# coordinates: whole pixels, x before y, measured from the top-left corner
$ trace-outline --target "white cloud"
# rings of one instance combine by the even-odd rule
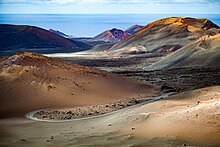
[[[107,2],[107,0],[47,0],[47,3],[56,4],[77,4],[82,3],[80,4],[87,3],[100,3]],[[45,1],[41,1],[42,3]]]
[[[0,3],[12,4],[14,3],[18,4],[31,3],[40,3],[55,4],[69,4],[84,3],[105,3],[109,1],[107,0],[0,0]],[[113,0],[108,0],[111,1]]]
[[[5,4],[35,4],[39,3],[54,4],[94,4],[92,3],[99,4],[154,4],[179,4],[177,3],[186,4],[199,4],[216,3],[220,3],[220,1],[216,0],[0,0],[0,3]]]

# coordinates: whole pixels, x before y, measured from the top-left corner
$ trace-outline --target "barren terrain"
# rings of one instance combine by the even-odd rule
[[[92,118],[82,119],[64,122],[41,122],[30,120],[23,118],[5,119],[1,119],[1,136],[0,140],[2,146],[82,146],[219,146],[220,127],[219,100],[220,102],[219,95],[220,86],[199,89],[191,92],[186,92],[178,95],[172,96],[166,99],[150,103],[142,103],[135,106],[122,109],[110,114]]]
[[[152,146],[220,146],[220,66],[219,62],[220,48],[219,35],[220,31],[219,27],[207,19],[201,19],[172,17],[158,20],[149,24],[123,41],[113,44],[96,46],[92,50],[83,52],[66,54],[47,54],[47,57],[33,53],[19,53],[10,57],[0,58],[0,112],[1,116],[0,123],[0,146],[69,146],[123,146],[127,147]]]
[[[18,53],[18,54],[7,58],[1,62],[0,67],[0,104],[1,102],[0,113],[0,117],[22,116],[31,111],[47,108],[77,106],[99,104],[103,104],[117,101],[128,98],[135,98],[151,96],[160,94],[160,87],[151,84],[147,84],[143,82],[102,71],[65,62],[46,57],[41,55],[30,53]]]

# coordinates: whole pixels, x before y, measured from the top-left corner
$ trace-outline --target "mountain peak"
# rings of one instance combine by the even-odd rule
[[[141,26],[136,24],[132,26],[125,30],[126,32],[132,35],[133,34],[137,32],[143,28],[145,27],[143,26]]]
[[[218,26],[209,20],[205,18],[199,18],[183,17],[170,17],[172,18],[167,18],[160,20],[166,24],[169,24],[174,23],[172,24],[187,25],[192,26],[198,28],[208,28],[206,29],[215,28],[219,28]]]
[[[142,31],[140,33],[149,29],[150,28],[154,27],[156,25],[176,25],[181,27],[185,27],[191,32],[203,29],[207,30],[213,28],[218,28],[220,27],[209,20],[204,18],[199,18],[183,17],[167,17],[169,18],[164,18],[153,22],[144,27]]]
[[[108,31],[114,31],[119,30],[121,29],[113,28]]]
[[[94,37],[93,39],[96,40],[108,42],[112,42],[113,43],[118,42],[128,37],[129,36],[131,35],[126,32],[122,30],[116,28],[112,28],[112,29],[106,31]]]

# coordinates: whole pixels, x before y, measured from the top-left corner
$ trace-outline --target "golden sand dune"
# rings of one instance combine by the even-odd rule
[[[159,87],[137,81],[91,68],[71,64],[32,53],[19,53],[1,61],[0,66],[0,104],[1,102],[0,113],[0,117],[7,117],[21,115],[31,111],[44,108],[85,105],[92,104],[101,104],[109,102],[113,102],[121,99],[128,98],[148,96],[154,95],[158,93]]]

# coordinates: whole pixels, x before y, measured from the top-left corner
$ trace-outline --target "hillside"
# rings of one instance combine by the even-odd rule
[[[159,69],[180,68],[220,68],[220,34],[213,36],[205,36],[192,43],[188,45],[169,55],[155,63],[146,69],[156,70]]]
[[[154,95],[159,93],[160,88],[149,84],[123,77],[99,70],[68,63],[63,61],[57,60],[33,53],[27,53],[18,53],[7,58],[3,58],[0,63],[0,105],[0,117],[22,116],[26,113],[36,110],[46,108],[87,105],[92,104],[103,104],[117,101],[121,99],[148,96]]]
[[[173,17],[169,18],[166,18],[158,20],[147,25],[137,33],[118,43],[114,45],[110,50],[109,48],[109,53],[116,56],[125,54],[148,54],[165,55],[169,53],[177,50],[184,46],[189,44],[201,37],[205,35],[212,35],[219,34],[220,30],[218,26],[209,20],[205,19],[201,19],[184,17]]]
[[[2,55],[11,55],[18,51],[33,51],[39,53],[51,53],[60,52],[60,53],[81,51],[89,49],[91,46],[85,44],[80,42],[71,40],[41,28],[33,26],[19,25],[11,25],[1,24],[0,27],[0,43],[1,41],[0,48],[1,48],[0,53]]]

